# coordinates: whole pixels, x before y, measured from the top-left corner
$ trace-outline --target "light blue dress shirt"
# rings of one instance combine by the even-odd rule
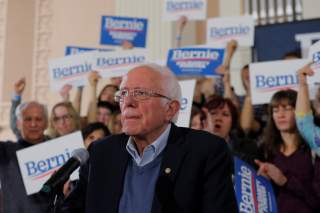
[[[128,152],[139,167],[146,165],[154,160],[164,149],[167,144],[167,142],[169,135],[171,127],[171,124],[169,124],[163,133],[152,143],[146,147],[145,148],[141,156],[139,154],[137,150],[132,137],[130,137],[126,146],[126,148]]]

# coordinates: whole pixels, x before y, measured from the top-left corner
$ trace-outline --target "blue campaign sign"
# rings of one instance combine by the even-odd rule
[[[200,48],[180,48],[178,49],[173,49],[169,50],[167,60],[167,66],[177,75],[194,75],[198,76],[205,75],[218,75],[214,70],[223,63],[224,49]]]
[[[235,184],[236,198],[238,203],[239,213],[277,213],[276,199],[273,190],[271,183],[265,178],[257,175],[255,170],[249,165],[238,158],[234,156],[235,170],[234,176]]]
[[[134,47],[145,47],[146,43],[147,27],[148,23],[147,19],[141,18],[118,17],[116,16],[102,16],[101,34],[101,38],[100,43],[107,45],[121,45],[123,41],[128,41],[132,43]]]
[[[112,49],[108,49],[94,48],[81,47],[75,46],[66,46],[65,53],[65,55],[72,55],[84,52],[93,51],[95,50],[100,51],[112,51]]]

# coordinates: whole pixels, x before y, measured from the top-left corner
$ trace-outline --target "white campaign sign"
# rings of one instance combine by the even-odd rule
[[[51,175],[65,163],[71,156],[72,151],[79,148],[84,148],[83,138],[80,131],[64,136],[45,142],[17,151],[17,156],[20,169],[25,187],[26,191],[28,195],[36,193],[41,189],[43,184],[49,179]]]
[[[306,59],[298,59],[296,60],[285,60],[268,62],[254,63],[249,65],[250,84],[252,99],[252,104],[260,104],[269,103],[273,94],[279,90],[290,89],[288,88],[297,90],[298,86],[298,82],[297,71],[308,62]]]
[[[308,56],[309,62],[313,62],[312,66],[311,67],[315,73],[315,74],[307,79],[308,80],[308,84],[314,87],[317,87],[320,85],[320,41],[318,41],[311,46],[309,50],[309,58]],[[315,89],[317,88],[313,88]]]
[[[179,81],[180,86],[182,91],[182,96],[181,105],[177,122],[176,123],[177,126],[184,127],[189,127],[191,112],[192,105],[194,92],[196,81],[197,80],[186,80],[182,81]]]
[[[222,43],[224,44],[233,39],[237,41],[240,46],[253,46],[254,40],[254,20],[252,16],[236,16],[234,17],[224,17],[208,19],[207,22],[207,44],[217,44]]]
[[[202,20],[206,19],[207,7],[207,0],[164,0],[163,9],[163,20],[168,21],[174,21],[178,20],[181,16],[185,16],[190,20]]]
[[[92,70],[95,63],[95,57],[96,51],[92,51],[88,52],[85,52],[74,55],[71,55],[60,58],[52,59],[48,62],[49,67],[48,72],[49,70],[50,86],[51,90],[55,91],[59,90],[62,86],[66,84],[70,84],[74,86],[81,86],[86,84],[87,80],[87,74]]]
[[[113,77],[117,77],[125,75],[129,70],[136,66],[144,64],[148,62],[149,60],[149,51],[145,49],[134,49],[132,50],[125,50],[109,52],[99,52],[95,54],[96,56],[96,63],[93,67],[95,71],[96,70],[99,71],[101,76],[105,78]]]
[[[51,89],[56,91],[60,89],[63,85],[68,84],[75,86],[81,86],[88,83],[87,76],[90,71],[94,70],[98,71],[101,76],[105,78],[121,76],[127,73],[131,69],[135,66],[146,63],[148,60],[149,52],[144,49],[136,49],[134,50],[104,51],[92,51],[88,52],[80,53],[76,55],[67,56],[60,58],[49,60],[49,71],[50,83]]]

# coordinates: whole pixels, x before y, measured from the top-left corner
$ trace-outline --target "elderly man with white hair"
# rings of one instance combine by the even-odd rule
[[[123,134],[112,136],[101,140],[90,146],[90,159],[87,165],[80,170],[80,182],[68,198],[62,208],[61,212],[124,213],[167,213],[171,212],[178,213],[201,212],[206,213],[237,212],[236,203],[231,178],[231,167],[232,161],[225,142],[220,138],[207,132],[178,127],[173,122],[180,108],[181,89],[174,75],[166,68],[153,64],[146,64],[134,68],[125,75],[118,91],[115,96],[115,100],[120,103]]]
[[[17,109],[17,126],[21,134],[22,138],[16,143],[8,141],[9,142],[0,142],[0,180],[2,193],[3,205],[0,209],[2,208],[4,213],[25,213],[29,212],[36,213],[43,213],[48,211],[48,201],[39,195],[33,195],[27,196],[18,164],[16,155],[16,151],[30,146],[36,144],[43,142],[47,139],[44,133],[48,123],[48,117],[46,107],[38,102],[32,101],[33,102],[22,103]]]

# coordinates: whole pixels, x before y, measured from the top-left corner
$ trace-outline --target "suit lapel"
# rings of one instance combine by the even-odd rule
[[[101,175],[102,175],[100,181],[102,181],[101,189],[97,189],[102,193],[103,203],[101,204],[105,207],[103,212],[114,212],[114,213],[118,212],[118,207],[121,196],[123,189],[125,173],[126,172],[129,156],[125,148],[127,140],[127,136],[126,138],[120,141],[115,141],[120,145],[115,147],[117,148],[111,152],[111,159],[117,159],[117,162],[113,161],[107,164],[108,160],[103,160],[103,165]],[[110,156],[103,156],[104,159],[110,159]]]
[[[184,147],[185,138],[183,135],[183,130],[172,124],[167,145],[163,152],[162,161],[159,173],[159,177],[156,186],[154,201],[153,202],[152,213],[162,212],[163,209],[165,209],[166,204],[172,200],[174,186],[176,177],[179,172],[179,170],[185,156],[186,152],[185,145]]]

